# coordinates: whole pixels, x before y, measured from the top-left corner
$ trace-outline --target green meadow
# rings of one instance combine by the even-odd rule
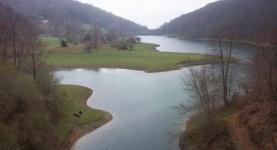
[[[104,112],[100,110],[90,108],[87,104],[87,99],[91,96],[92,92],[92,90],[88,88],[80,86],[70,85],[61,85],[60,87],[62,94],[63,92],[64,98],[63,107],[61,108],[62,118],[57,126],[55,126],[55,131],[58,135],[60,140],[65,141],[69,134],[72,128],[81,124],[87,123],[92,121],[96,121],[102,119],[104,116]],[[80,116],[81,117],[77,117],[72,114],[76,114]],[[81,115],[80,113],[81,110]]]
[[[84,44],[80,43],[76,45],[70,44],[65,48],[60,47],[59,39],[52,37],[42,37],[42,41],[45,43],[46,47],[45,57],[46,61],[51,67],[58,68],[122,68],[127,69],[142,70],[148,72],[155,72],[172,70],[180,68],[181,64],[185,64],[188,65],[188,63],[197,64],[203,64],[212,62],[216,60],[213,56],[205,55],[201,54],[185,53],[161,52],[154,49],[158,45],[146,43],[139,43],[135,44],[133,50],[119,50],[115,48],[111,47],[107,44],[103,44],[100,49],[92,49],[90,53],[86,52],[84,48]]]

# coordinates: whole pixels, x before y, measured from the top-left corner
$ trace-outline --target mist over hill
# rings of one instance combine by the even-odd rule
[[[84,4],[75,0],[0,0],[8,4],[26,17],[38,23],[43,22],[47,22],[47,26],[51,31],[49,32],[54,32],[58,29],[62,28],[69,25],[74,26],[79,26],[83,24],[88,24],[94,26],[96,25],[101,27],[106,30],[115,32],[121,34],[144,34],[148,31],[147,27],[139,25],[134,22],[128,20],[114,15],[110,13],[88,4]]]
[[[277,27],[277,0],[221,0],[216,2],[208,4],[204,7],[190,13],[182,15],[176,18],[169,22],[164,24],[159,28],[155,30],[152,30],[152,34],[171,34],[184,37],[193,38],[212,38],[215,32],[220,28],[228,26],[235,26],[236,30],[236,34],[238,38],[243,39],[251,39],[260,34],[260,33],[271,32],[273,28]]]

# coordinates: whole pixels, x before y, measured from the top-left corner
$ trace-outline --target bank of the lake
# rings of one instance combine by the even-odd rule
[[[170,34],[168,34],[163,36],[166,36],[179,39],[184,40],[192,40],[203,41],[218,42],[218,39],[213,38],[209,38],[193,37],[187,37]],[[233,42],[238,43],[250,45],[255,46],[258,44],[259,46],[263,46],[267,47],[268,46],[273,46],[269,44],[271,43],[265,42],[261,42],[257,43],[256,41],[244,39],[234,39]],[[230,39],[222,38],[224,39],[220,39],[224,42],[230,42]]]
[[[216,60],[214,56],[202,54],[190,53],[163,52],[157,51],[155,48],[159,45],[147,43],[139,43],[135,44],[133,50],[119,50],[108,45],[102,45],[102,47],[98,49],[94,49],[88,54],[84,48],[84,44],[82,43],[75,45],[72,44],[65,48],[59,47],[59,41],[57,38],[49,37],[43,37],[42,39],[47,46],[46,49],[46,62],[54,68],[117,68],[137,70],[142,70],[148,72],[157,72],[173,70],[180,69],[183,65],[187,66],[189,64],[196,64],[200,65],[208,63],[215,62]]]
[[[63,144],[63,149],[67,150],[71,148],[74,143],[81,137],[86,134],[98,128],[103,125],[112,120],[112,115],[108,112],[96,109],[91,108],[87,106],[87,102],[88,98],[92,95],[93,91],[87,87],[72,85],[60,85],[61,92],[64,97],[64,101],[63,106],[61,110],[62,118],[57,125],[54,130],[58,135],[60,140]]]
[[[187,120],[185,122],[185,129],[184,133],[180,136],[179,141],[179,145],[182,150],[195,150],[202,149],[217,150],[221,149],[236,150],[238,149],[237,145],[237,141],[233,135],[233,130],[230,124],[230,120],[232,115],[236,112],[236,108],[233,103],[227,107],[223,105],[219,105],[212,113],[212,118],[209,118],[204,112],[200,112],[192,116]]]

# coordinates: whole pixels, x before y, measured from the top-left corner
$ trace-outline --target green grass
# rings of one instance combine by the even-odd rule
[[[56,68],[77,68],[81,67],[90,68],[121,68],[128,69],[143,70],[149,72],[165,71],[170,70],[178,69],[178,65],[182,62],[190,62],[188,61],[197,62],[201,62],[201,64],[213,61],[215,60],[214,57],[206,55],[198,54],[186,53],[188,54],[180,53],[164,52],[160,52],[155,50],[155,44],[139,43],[135,45],[133,50],[118,50],[107,45],[103,45],[100,49],[95,49],[88,53],[83,49],[84,44],[80,43],[77,45],[70,45],[66,48],[62,48],[56,45],[54,46],[56,40],[52,39],[45,38],[42,40],[46,39],[45,43],[48,43],[47,50],[46,59],[47,63]]]
[[[82,24],[81,26],[81,30],[82,29],[86,31],[89,31],[93,29],[93,26],[88,24]]]
[[[41,36],[40,38],[43,42],[44,43],[46,52],[47,52],[49,51],[57,48],[60,47],[60,42],[59,38],[54,37],[50,36]]]
[[[60,87],[61,91],[65,97],[62,109],[62,118],[57,125],[54,130],[59,136],[62,141],[64,141],[73,127],[78,125],[92,121],[98,120],[103,118],[104,114],[102,111],[90,108],[86,105],[87,100],[92,93],[92,90],[88,88],[80,86],[68,85],[61,85]],[[74,113],[78,114],[80,110],[81,111],[82,111],[81,117],[76,117],[73,115]]]

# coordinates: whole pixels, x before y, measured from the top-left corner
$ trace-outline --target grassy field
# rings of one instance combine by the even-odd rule
[[[45,46],[47,52],[48,51],[49,51],[57,48],[60,47],[60,40],[57,38],[45,36],[42,36],[40,37],[42,41],[46,47]]]
[[[63,104],[62,111],[62,116],[63,116],[59,123],[55,128],[54,130],[59,136],[62,141],[65,141],[69,133],[73,127],[78,125],[80,124],[87,123],[93,121],[98,120],[103,118],[104,114],[102,111],[94,109],[88,107],[86,103],[88,98],[92,95],[92,90],[88,88],[80,86],[68,85],[61,85],[60,88],[62,92],[65,97],[65,100]],[[77,117],[73,115],[74,113],[80,115],[80,117]],[[82,114],[79,114],[79,111],[82,111]]]
[[[42,39],[47,46],[46,49],[46,59],[47,63],[56,68],[81,68],[79,67],[88,68],[121,68],[128,69],[143,70],[147,72],[154,72],[171,70],[178,69],[180,63],[189,62],[189,61],[196,62],[201,62],[201,64],[209,62],[214,61],[214,57],[200,54],[190,54],[166,52],[161,52],[154,50],[157,45],[153,44],[139,43],[135,45],[133,50],[118,50],[107,45],[103,45],[100,49],[94,49],[88,54],[84,49],[84,44],[80,43],[77,45],[70,45],[66,48],[59,47],[59,42],[56,38],[50,37],[43,37]]]

